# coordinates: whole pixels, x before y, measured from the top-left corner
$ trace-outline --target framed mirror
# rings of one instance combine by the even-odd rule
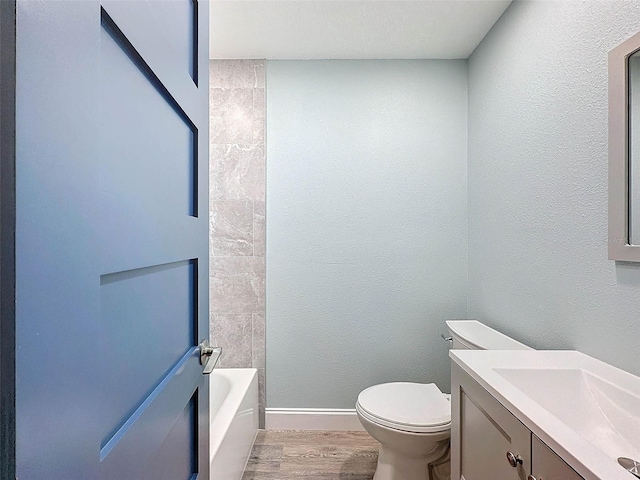
[[[630,262],[640,262],[640,32],[609,52],[609,212],[608,245],[609,259]]]

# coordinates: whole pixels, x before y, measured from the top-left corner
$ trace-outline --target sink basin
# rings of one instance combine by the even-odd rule
[[[624,371],[576,351],[497,351],[449,350],[452,360],[500,402],[519,420],[586,480],[634,480],[627,469],[625,459],[640,460],[640,377]]]
[[[567,426],[587,440],[611,458],[626,457],[640,459],[640,396],[617,386],[584,369],[494,368],[494,371],[516,387]]]

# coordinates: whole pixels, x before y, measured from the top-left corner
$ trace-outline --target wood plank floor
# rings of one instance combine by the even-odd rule
[[[293,431],[261,430],[258,435],[242,480],[271,480],[275,479],[288,480],[295,479],[318,480],[371,480],[375,471],[379,444],[365,432],[321,431]]]

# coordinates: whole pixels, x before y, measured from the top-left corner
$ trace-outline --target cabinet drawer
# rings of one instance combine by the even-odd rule
[[[536,480],[582,480],[583,478],[576,472],[534,434],[532,434],[532,474]]]

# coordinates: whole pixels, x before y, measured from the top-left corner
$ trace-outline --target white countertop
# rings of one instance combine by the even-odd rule
[[[528,428],[587,480],[637,480],[617,463],[617,457],[622,456],[640,459],[640,398],[640,378],[576,351],[544,351],[450,350],[450,358],[501,403]],[[608,413],[603,414],[592,394],[606,403]],[[592,380],[596,393],[591,392]],[[607,395],[615,400],[610,402]]]

